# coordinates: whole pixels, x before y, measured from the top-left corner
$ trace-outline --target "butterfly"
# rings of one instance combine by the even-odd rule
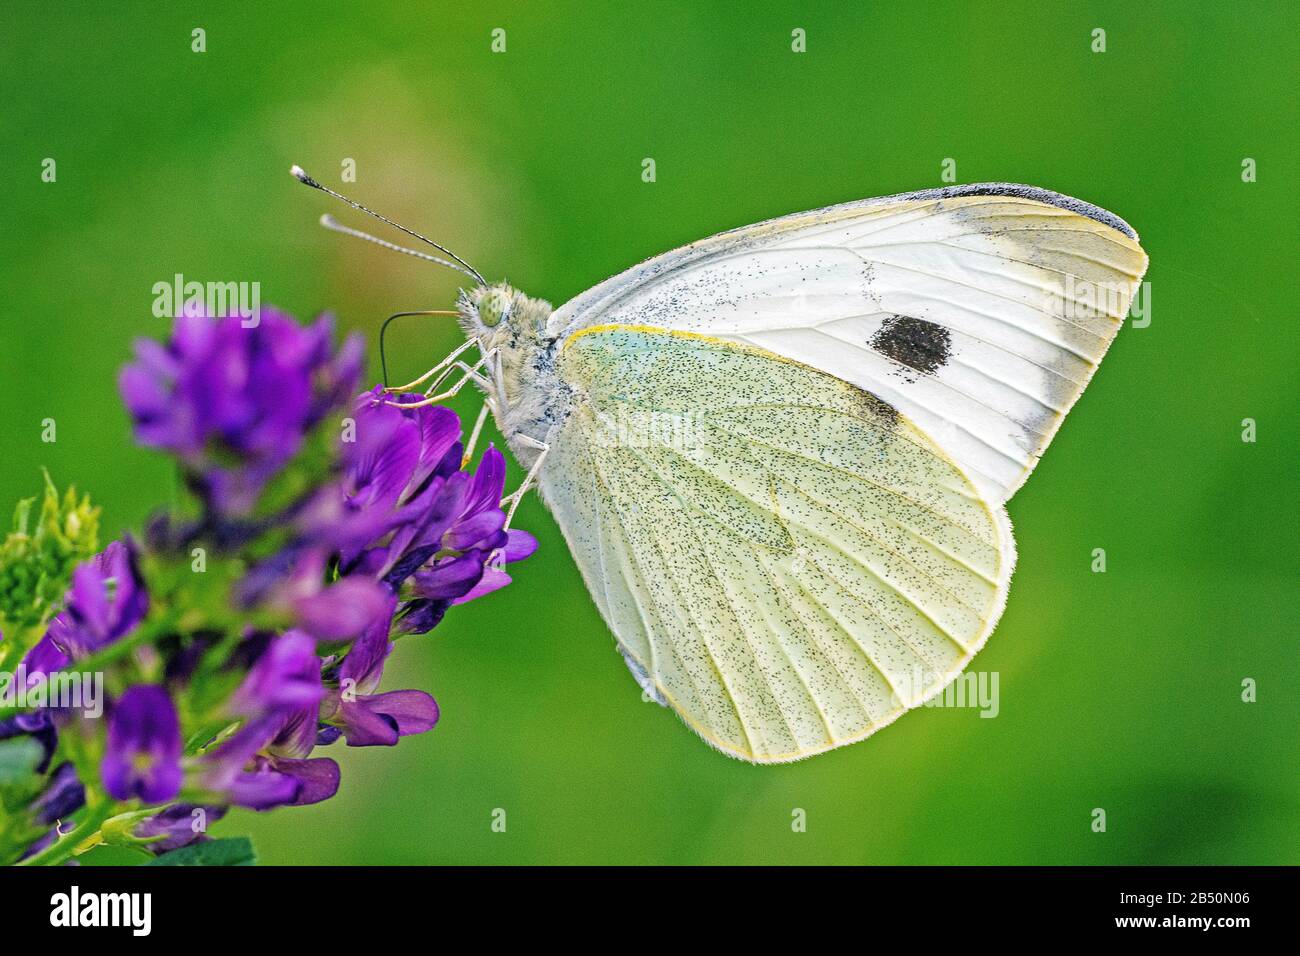
[[[945,689],[984,645],[1004,609],[1017,552],[1005,503],[1026,480],[1115,337],[1148,264],[1135,232],[1119,217],[1088,203],[1035,187],[998,183],[940,188],[837,205],[732,230],[649,259],[555,308],[504,283],[491,283],[440,245],[477,284],[461,292],[456,312],[467,342],[429,375],[455,370],[476,386],[527,477],[509,506],[534,484],[559,526],[584,581],[637,683],[712,746],[735,758],[763,764],[796,760],[864,739]]]

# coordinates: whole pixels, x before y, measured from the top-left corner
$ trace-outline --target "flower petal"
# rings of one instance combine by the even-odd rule
[[[383,665],[392,647],[389,635],[394,598],[389,598],[388,613],[374,619],[348,651],[338,671],[340,681],[350,681],[355,690],[365,694],[377,687],[382,675]]]
[[[48,631],[27,653],[23,659],[22,664],[29,682],[38,675],[47,675],[65,669],[71,662],[71,658],[59,648],[56,639],[67,623],[60,624],[61,615],[53,620]]]
[[[435,563],[429,570],[417,572],[411,577],[412,589],[421,597],[433,600],[440,600],[460,597],[477,585],[483,574],[484,563],[482,554],[475,550],[463,556],[444,558]]]
[[[469,516],[488,509],[499,509],[506,477],[506,464],[504,456],[495,446],[490,446],[485,452],[476,471],[473,475],[470,494],[466,504],[466,512]]]
[[[404,634],[424,634],[434,629],[441,621],[450,605],[450,600],[439,600],[417,599],[406,603],[401,607],[396,625],[397,630]]]
[[[54,824],[71,814],[85,804],[85,789],[76,772],[75,766],[68,762],[60,765],[54,772],[44,792],[32,803],[35,819],[42,824]]]
[[[362,702],[367,709],[384,717],[393,723],[400,737],[426,732],[435,726],[440,716],[440,710],[434,698],[428,693],[418,690],[396,690],[368,697]]]
[[[106,791],[117,800],[127,800],[137,796],[147,803],[161,803],[175,798],[180,791],[182,772],[180,762],[182,750],[179,721],[171,699],[164,688],[152,685],[139,685],[129,689],[116,704],[109,719],[106,752],[100,769]]]
[[[421,434],[421,448],[417,470],[412,479],[413,484],[418,485],[433,472],[459,438],[461,430],[459,418],[451,408],[435,404],[414,411],[418,418]]]
[[[488,543],[503,527],[505,520],[505,514],[498,509],[480,512],[457,523],[443,537],[444,546],[450,550],[463,551],[476,546]]]
[[[437,724],[440,713],[437,703],[431,695],[419,690],[399,690],[343,702],[336,716],[349,747],[396,745],[400,737],[429,731]]]
[[[355,440],[344,444],[345,465],[352,489],[349,499],[358,507],[367,508],[389,509],[395,506],[411,478],[420,456],[421,440],[419,425],[390,404],[363,396],[354,414]]]
[[[255,663],[231,699],[229,707],[233,714],[254,717],[270,714],[283,714],[318,705],[321,699],[320,664],[315,642],[310,636],[300,631],[289,631],[271,642]]]
[[[317,594],[293,601],[300,628],[322,641],[344,640],[359,635],[375,620],[391,609],[392,595],[388,589],[373,581],[348,576],[325,588]]]
[[[297,791],[290,803],[295,806],[311,805],[333,797],[338,789],[340,781],[340,770],[338,765],[332,758],[315,758],[303,760],[276,758],[272,761],[275,770],[297,783]]]
[[[257,810],[266,810],[293,802],[301,791],[301,785],[294,777],[274,771],[268,766],[253,772],[239,774],[232,782],[227,792],[228,797],[233,804]]]
[[[502,570],[488,566],[485,570],[480,582],[470,591],[464,595],[453,600],[453,604],[460,605],[505,587],[512,582],[512,578]]]
[[[522,560],[534,554],[538,547],[538,541],[531,533],[518,529],[509,529],[507,533],[507,542],[503,550],[503,560],[507,563]]]
[[[206,829],[209,824],[223,818],[228,808],[218,805],[200,805],[181,803],[169,806],[138,824],[133,834],[137,838],[152,840],[145,848],[150,852],[157,855],[185,846],[210,839],[206,834]]]
[[[378,746],[394,746],[400,737],[395,723],[367,707],[363,697],[356,700],[341,702],[339,709],[331,720],[337,721],[349,747]]]

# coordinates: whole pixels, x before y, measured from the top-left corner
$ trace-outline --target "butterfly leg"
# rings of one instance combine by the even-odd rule
[[[478,339],[470,339],[457,348],[440,362],[418,378],[402,386],[389,387],[384,390],[389,393],[398,393],[407,392],[417,388],[436,375],[441,372],[444,377],[455,364],[461,355],[471,348],[479,345]]]
[[[462,468],[468,465],[472,458],[488,413],[490,409],[489,405],[485,402],[480,409],[462,458]]]
[[[540,451],[518,489],[514,492],[502,499],[500,507],[505,508],[509,503],[504,528],[508,530],[516,510],[525,493],[533,487],[536,482],[536,478],[550,448],[549,444],[532,438],[526,435],[521,434],[516,437],[521,444]]]
[[[453,372],[458,371],[485,391],[489,391],[494,384],[478,369],[490,355],[472,367],[468,365],[463,361],[457,361],[450,367],[444,370],[425,390],[425,395],[428,395],[437,389]]]
[[[436,404],[456,395],[467,382],[474,381],[482,386],[489,383],[479,373],[480,369],[489,364],[498,352],[494,349],[483,354],[473,366],[465,366],[461,363],[450,362],[450,368],[429,389],[436,388],[449,373],[459,367],[464,368],[464,373],[449,389],[434,395],[429,395],[420,401],[405,403],[396,402],[390,403],[402,408],[414,409]],[[426,373],[425,379],[434,373]]]

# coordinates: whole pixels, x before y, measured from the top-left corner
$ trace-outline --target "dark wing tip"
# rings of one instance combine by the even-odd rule
[[[1004,196],[1027,199],[1058,207],[1102,223],[1133,239],[1137,239],[1137,234],[1127,222],[1107,210],[1079,199],[1041,188],[1022,184],[1002,183],[979,183],[924,190],[890,198],[905,199],[941,199],[968,196]]]

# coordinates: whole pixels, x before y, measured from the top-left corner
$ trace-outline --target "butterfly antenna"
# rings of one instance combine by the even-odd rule
[[[476,274],[456,263],[407,247],[401,246],[359,230],[343,225],[327,213],[320,218],[320,225],[329,230],[364,240],[390,250],[453,269],[481,282],[481,278]]]
[[[299,166],[293,165],[290,170],[292,175],[303,184],[319,190],[417,239],[442,252],[460,265],[460,270],[471,276],[481,285],[487,285],[481,274],[474,267],[450,250],[439,244],[350,199],[320,183]],[[386,243],[367,234],[349,230],[344,227],[338,227],[335,231],[345,232],[412,255],[419,255],[413,251]],[[422,257],[446,265],[451,264],[431,257]],[[328,224],[326,228],[335,228]]]

